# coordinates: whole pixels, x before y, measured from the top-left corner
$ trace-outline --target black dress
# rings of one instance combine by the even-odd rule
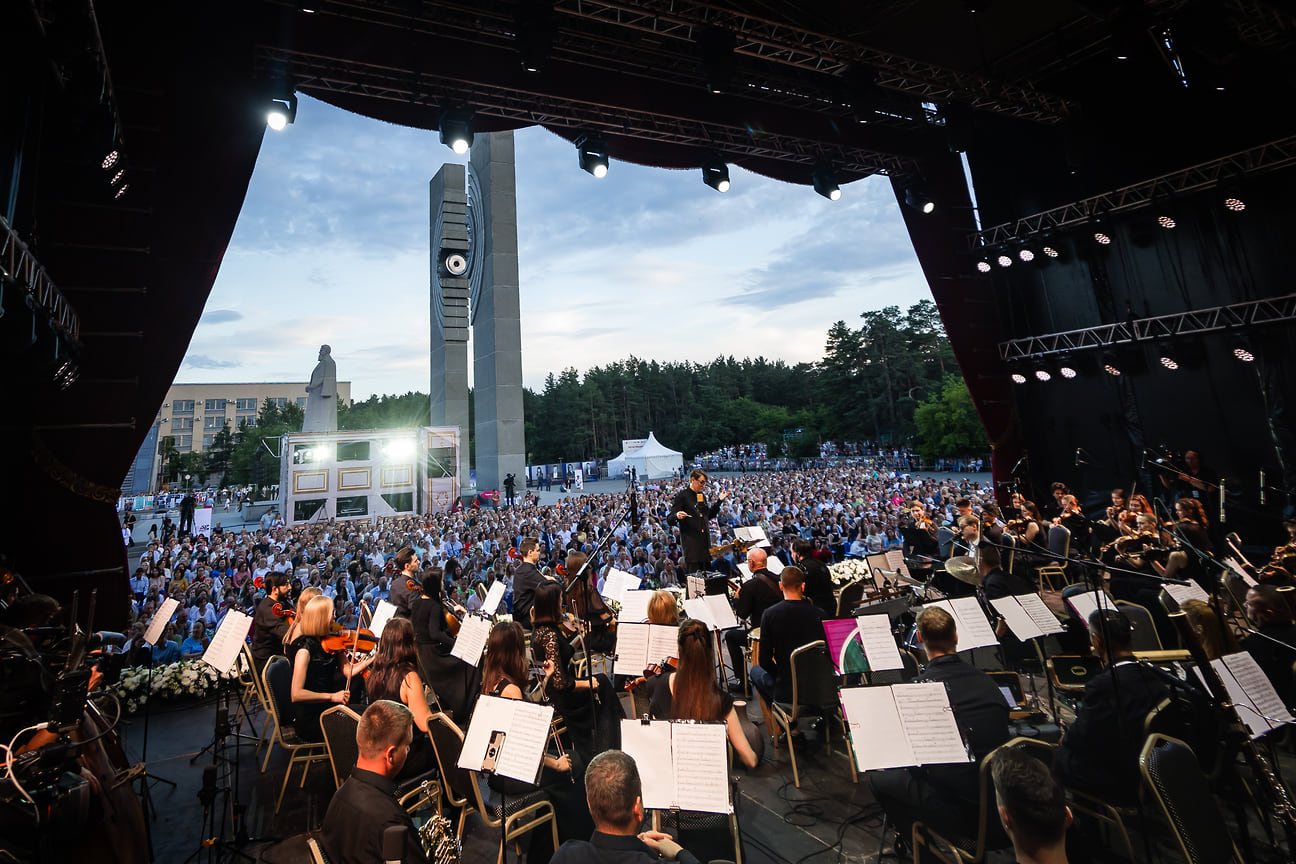
[[[417,776],[435,767],[435,755],[429,736],[415,726],[409,754],[403,767],[394,779],[399,781]],[[403,675],[395,680],[393,687],[386,691],[378,690],[369,695],[370,702],[385,700],[406,704],[400,694],[402,682],[409,672],[418,672],[413,667],[406,667]],[[421,680],[418,686],[423,686]]]
[[[476,695],[475,682],[478,676],[476,668],[451,655],[455,641],[446,629],[445,608],[440,598],[424,596],[413,602],[411,609],[411,622],[413,627],[415,644],[424,681],[433,689],[441,709],[462,727],[466,727]]]
[[[580,751],[585,763],[597,753],[620,746],[620,720],[624,718],[624,712],[610,681],[604,674],[593,675],[594,697],[592,701],[590,690],[576,690],[572,661],[575,651],[557,626],[547,621],[536,624],[532,634],[531,651],[534,663],[541,665],[547,660],[554,663],[554,672],[545,689],[547,698],[566,722],[571,733],[574,746]],[[595,739],[591,746],[591,731]]]
[[[298,650],[307,650],[309,658],[303,689],[319,693],[332,693],[338,689],[339,670],[335,655],[325,651],[317,637],[302,635],[290,645],[290,655],[295,665]],[[299,737],[307,741],[323,741],[323,735],[319,720],[320,715],[332,705],[327,701],[295,702],[296,723],[295,728]]]

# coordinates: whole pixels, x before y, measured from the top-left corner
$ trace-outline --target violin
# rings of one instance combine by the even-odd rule
[[[357,651],[371,651],[377,646],[378,640],[370,630],[362,628],[358,631],[343,629],[337,633],[320,639],[321,644],[325,651],[332,653],[353,649]]]
[[[644,674],[637,678],[627,682],[626,687],[627,692],[633,692],[637,687],[646,683],[647,679],[659,675],[665,669],[678,670],[678,658],[672,657],[668,657],[661,663],[657,663],[649,664],[644,670]]]
[[[291,607],[287,607],[276,601],[271,608],[273,614],[278,617],[287,619],[291,625],[296,614],[295,610]]]

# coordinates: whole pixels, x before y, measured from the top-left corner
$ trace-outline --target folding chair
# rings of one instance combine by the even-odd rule
[[[303,789],[311,763],[328,759],[327,748],[324,741],[310,742],[302,740],[293,727],[280,721],[286,714],[286,709],[291,706],[291,683],[292,667],[286,657],[276,655],[270,659],[263,671],[263,688],[268,697],[267,704],[274,720],[275,734],[278,744],[290,754],[279,796],[276,802],[275,813],[279,812],[285,791],[295,764],[303,764],[301,783]]]
[[[1206,780],[1190,747],[1182,741],[1157,733],[1148,736],[1140,756],[1140,770],[1145,784],[1170,826],[1185,861],[1200,864],[1229,861],[1240,864],[1242,858],[1230,835]]]
[[[794,777],[794,783],[799,789],[799,778],[795,750],[791,741],[791,732],[801,715],[825,717],[824,735],[828,752],[831,756],[831,738],[829,721],[837,720],[845,740],[853,782],[858,782],[852,743],[841,711],[834,668],[824,640],[817,640],[794,649],[790,657],[790,672],[792,676],[792,701],[788,703],[773,702],[769,707],[772,718],[787,734],[789,751]],[[775,760],[778,756],[777,735],[774,742]]]
[[[356,732],[360,718],[356,712],[344,705],[338,705],[325,711],[319,719],[335,783],[335,788],[339,788],[349,776],[358,759],[358,746],[356,740]]]

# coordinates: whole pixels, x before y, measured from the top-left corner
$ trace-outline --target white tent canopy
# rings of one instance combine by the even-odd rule
[[[654,435],[652,431],[640,446],[623,450],[618,456],[608,462],[608,478],[613,479],[622,477],[629,468],[635,469],[639,479],[660,479],[673,477],[683,464],[682,453],[670,449],[656,440]]]

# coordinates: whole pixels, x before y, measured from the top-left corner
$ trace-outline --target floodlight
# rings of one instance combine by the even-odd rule
[[[575,141],[578,152],[578,163],[581,168],[596,178],[602,178],[607,175],[609,168],[609,160],[608,149],[605,141],[593,135],[583,135]]]
[[[840,199],[841,193],[834,170],[828,162],[821,161],[815,165],[812,173],[813,185],[816,192],[827,199],[835,201]]]
[[[702,172],[704,183],[719,192],[723,193],[729,191],[730,187],[729,169],[721,157],[713,154],[707,157],[702,166]]]
[[[457,108],[449,108],[442,111],[439,125],[440,141],[458,155],[466,155],[474,140],[474,115],[470,110]]]

